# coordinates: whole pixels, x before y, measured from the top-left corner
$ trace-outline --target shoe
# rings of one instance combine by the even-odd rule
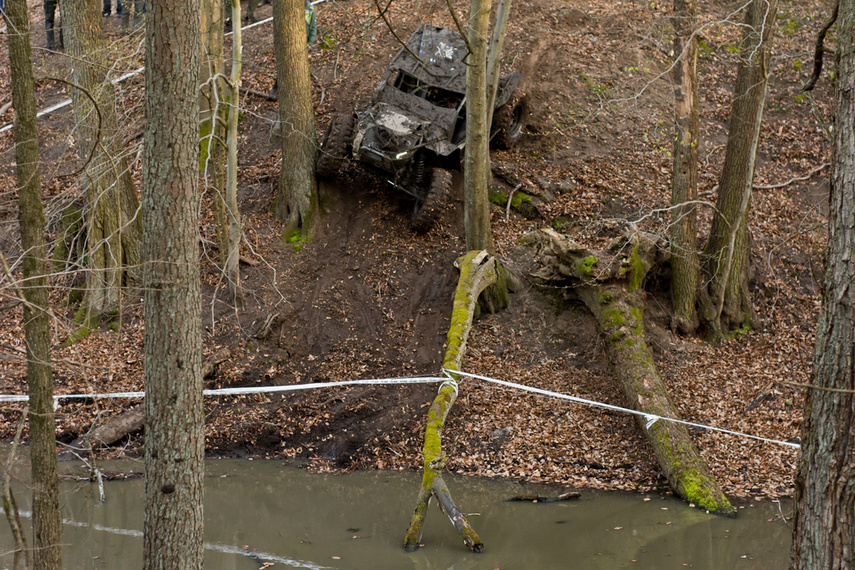
[[[102,16],[105,17],[107,17],[111,15],[111,12],[106,10],[102,12]]]

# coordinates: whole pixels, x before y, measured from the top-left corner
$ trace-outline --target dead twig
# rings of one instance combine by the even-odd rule
[[[269,93],[266,94],[249,88],[240,87],[239,90],[242,93],[265,99],[269,101],[277,101],[277,98],[271,97]]]
[[[830,163],[824,163],[811,170],[804,176],[800,177],[796,177],[781,183],[772,185],[755,185],[754,190],[766,190],[782,188],[788,186],[797,182],[806,181],[810,179],[820,171],[830,166]]]
[[[506,223],[509,222],[509,218],[511,207],[513,197],[516,191],[520,189],[523,184],[519,183],[510,191],[508,197],[506,207]]]
[[[823,56],[825,51],[824,42],[825,37],[828,31],[836,21],[838,16],[839,0],[835,4],[830,18],[823,27],[818,34],[815,45],[814,66],[812,75],[807,84],[802,88],[802,92],[807,92],[813,90],[821,74],[823,63]]]
[[[800,387],[815,390],[834,393],[849,394],[855,394],[855,390],[853,389],[834,388],[817,386],[812,384],[794,382],[790,381],[778,381],[779,383],[795,387]]]

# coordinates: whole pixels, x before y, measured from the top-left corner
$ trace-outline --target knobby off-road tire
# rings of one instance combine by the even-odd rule
[[[425,232],[432,228],[438,220],[444,206],[448,199],[452,183],[452,176],[449,171],[441,168],[434,168],[432,171],[430,184],[424,200],[416,203],[415,209],[410,222],[410,228],[417,233]]]
[[[500,149],[509,149],[517,145],[521,140],[524,126],[529,114],[529,103],[528,96],[522,93],[514,92],[508,102],[495,110],[493,119],[492,130],[493,135],[491,141],[493,147]]]
[[[332,118],[330,124],[322,142],[316,166],[316,174],[321,177],[330,178],[337,174],[346,155],[352,140],[355,119],[352,115],[336,114]]]

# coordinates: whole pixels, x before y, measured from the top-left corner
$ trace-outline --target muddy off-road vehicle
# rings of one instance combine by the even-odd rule
[[[373,95],[368,109],[355,115],[335,114],[322,141],[316,172],[320,177],[334,177],[349,154],[355,160],[384,172],[393,186],[416,199],[410,226],[414,231],[425,231],[434,225],[447,199],[452,180],[449,170],[459,168],[466,130],[466,67],[462,60],[468,52],[463,37],[454,30],[424,25],[412,35],[390,63]],[[527,98],[516,90],[521,74],[514,72],[500,77],[491,132],[491,142],[494,147],[509,148],[519,142],[527,112]]]

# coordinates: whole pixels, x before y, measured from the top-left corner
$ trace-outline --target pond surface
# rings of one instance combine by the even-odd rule
[[[408,554],[401,547],[419,489],[420,474],[396,472],[359,472],[341,475],[314,474],[280,461],[210,460],[206,463],[205,496],[205,570],[233,570],[266,568],[429,569],[547,569],[558,568],[609,569],[627,568],[776,569],[788,567],[791,529],[779,514],[790,515],[791,505],[768,501],[743,504],[736,519],[711,516],[669,496],[583,492],[580,500],[555,503],[505,502],[509,498],[525,493],[555,496],[561,491],[538,485],[450,476],[445,479],[460,510],[479,515],[469,518],[485,544],[483,554],[470,553],[433,501],[423,532],[423,549]],[[98,485],[86,482],[62,484],[64,567],[70,569],[141,569],[144,488],[142,478],[105,482],[106,502],[99,503]],[[101,462],[103,471],[143,471],[142,461]],[[0,526],[0,551],[8,553],[13,543],[4,521]],[[15,493],[22,508],[32,500],[19,483]],[[0,568],[12,567],[10,555],[0,556]],[[63,463],[61,472],[74,471],[75,465]],[[30,536],[31,521],[22,521]]]

